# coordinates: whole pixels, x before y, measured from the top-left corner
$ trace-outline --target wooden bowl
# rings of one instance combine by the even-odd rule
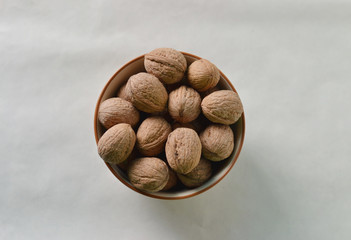
[[[243,113],[240,119],[235,124],[231,125],[234,135],[235,144],[233,152],[230,157],[225,160],[215,163],[214,164],[214,169],[212,177],[205,183],[201,186],[193,189],[189,189],[179,186],[173,190],[162,192],[151,193],[142,191],[134,187],[129,181],[125,172],[121,168],[116,165],[108,163],[105,163],[108,168],[116,177],[120,181],[132,190],[149,197],[169,200],[189,198],[208,190],[222,180],[232,168],[238,158],[243,145],[245,132],[245,117]],[[96,143],[106,130],[98,120],[98,110],[101,103],[108,98],[115,97],[119,87],[126,83],[129,77],[140,72],[145,72],[144,63],[144,54],[130,61],[123,66],[112,76],[103,89],[100,95],[96,105],[94,117],[94,128]],[[220,71],[221,78],[217,86],[221,89],[228,89],[237,92],[234,87],[225,75]],[[188,66],[194,61],[201,58],[199,57],[188,53],[182,52],[186,58]]]

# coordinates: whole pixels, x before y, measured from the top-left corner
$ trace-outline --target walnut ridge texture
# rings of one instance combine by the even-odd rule
[[[124,161],[128,158],[131,153],[133,149],[135,144],[136,138],[134,131],[130,125],[125,123],[121,123],[116,125],[115,125],[107,130],[99,140],[98,143],[98,152],[100,156],[104,161],[109,163],[118,164]]]
[[[188,173],[196,167],[200,160],[201,154],[201,148],[202,148],[200,139],[195,131],[189,128],[178,128],[169,134],[165,149],[166,153],[166,157],[169,164],[172,169],[178,173],[184,174]]]
[[[168,181],[169,177],[168,167],[166,163],[161,160],[161,159],[153,157],[145,157],[136,159],[130,163],[128,171],[128,176],[131,183],[138,189],[150,192],[156,192],[162,190],[166,185]]]
[[[183,54],[174,49],[170,48],[158,48],[145,55],[144,64],[146,71],[154,75],[161,80],[164,84],[172,84],[180,81],[183,77],[186,70],[187,64],[186,60]]]
[[[219,71],[216,66],[209,61],[205,59],[201,59],[195,61],[189,66],[187,75],[189,84],[195,89],[200,92],[203,92],[207,90],[216,86],[219,81],[220,77],[220,75]]]
[[[196,119],[199,115],[201,111],[201,99],[200,94],[193,89],[184,85],[173,91],[169,94],[168,109],[169,113],[173,119],[181,123],[187,123],[192,121]]]
[[[163,117],[154,116],[156,117],[150,117],[144,120],[139,127],[137,134],[137,147],[140,152],[141,153],[146,156],[155,156],[163,151],[168,135],[172,131],[171,126]]]
[[[221,91],[216,91],[210,94],[203,99],[201,105],[203,114],[211,121],[215,123],[227,124],[228,125],[235,123],[241,116],[243,112],[243,107],[240,99],[238,95],[234,91],[230,90],[219,90]]]
[[[130,77],[127,83],[125,91],[128,96],[131,96],[131,101],[134,106],[141,111],[149,113],[161,112],[165,110],[167,103],[168,98],[168,94],[165,88],[161,82],[154,76],[150,74],[146,73],[139,73]]]
[[[214,124],[209,126],[200,134],[200,138],[202,145],[202,155],[206,158],[213,161],[220,161],[228,158],[233,151],[234,147],[234,135],[232,129],[228,125]]]
[[[98,117],[99,120],[105,128],[109,128],[119,123],[127,123],[134,127],[139,121],[140,116],[138,110],[129,102],[121,98],[110,98],[102,102],[99,108]]]

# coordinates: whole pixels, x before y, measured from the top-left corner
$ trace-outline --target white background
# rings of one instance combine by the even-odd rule
[[[242,240],[351,239],[351,112],[351,2],[347,0],[235,1],[142,1],[82,0],[70,1],[22,0],[1,0],[0,5],[0,162],[0,239],[237,239]],[[93,131],[93,114],[98,95],[109,78],[127,61],[158,47],[170,47],[198,55],[215,63],[231,80],[238,91],[243,102],[247,119],[247,131],[243,151],[232,171],[216,187],[194,198],[178,201],[155,200],[135,193],[116,180],[98,156]]]

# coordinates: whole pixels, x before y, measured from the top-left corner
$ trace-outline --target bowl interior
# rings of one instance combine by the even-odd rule
[[[230,171],[239,155],[243,143],[245,127],[244,114],[242,116],[235,124],[231,125],[234,135],[235,144],[233,154],[225,160],[213,164],[214,168],[213,175],[208,181],[201,186],[193,189],[187,189],[182,187],[178,187],[173,190],[165,192],[158,192],[154,193],[144,192],[137,189],[130,183],[124,171],[121,170],[117,165],[106,163],[106,164],[113,174],[123,183],[130,188],[142,194],[152,197],[166,199],[179,199],[193,196],[205,191],[217,183]],[[131,76],[140,72],[145,72],[144,63],[144,56],[140,56],[125,65],[112,77],[103,90],[98,101],[95,112],[95,137],[97,142],[106,130],[99,122],[97,119],[97,111],[101,102],[111,97],[115,97],[118,90],[129,78]],[[236,91],[224,74],[221,71],[221,77],[217,87],[224,89],[232,90]],[[192,62],[201,58],[187,53],[183,53],[189,66]]]

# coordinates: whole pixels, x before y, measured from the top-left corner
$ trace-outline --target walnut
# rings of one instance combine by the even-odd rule
[[[124,161],[128,158],[131,153],[133,149],[135,144],[136,138],[134,131],[130,125],[125,123],[120,123],[108,129],[98,141],[98,152],[102,159],[107,162],[114,164],[118,164]]]
[[[133,127],[139,122],[140,116],[138,110],[129,102],[121,98],[109,98],[101,103],[99,109],[98,114],[98,118],[102,125],[107,129],[119,123],[128,123]]]
[[[200,94],[193,89],[189,87],[183,85],[169,94],[168,109],[169,113],[173,119],[179,122],[184,123],[190,122],[196,119],[199,115],[201,111],[201,99]]]
[[[128,171],[128,176],[131,183],[133,185],[138,189],[150,192],[156,192],[162,190],[168,182],[169,176],[168,168],[167,164],[158,158],[152,157],[145,157],[143,158],[138,158],[131,162]]]
[[[181,81],[183,77],[187,67],[187,62],[183,54],[174,49],[170,48],[158,48],[145,55],[144,64],[146,71],[154,75],[161,80],[164,84],[172,84]]]
[[[200,134],[200,138],[202,145],[202,155],[206,158],[213,161],[220,161],[225,159],[229,157],[233,151],[234,147],[234,135],[232,129],[227,125],[214,124],[209,126]]]
[[[228,90],[219,90],[221,91],[216,91],[205,97],[202,101],[201,105],[203,114],[211,121],[215,123],[227,124],[227,125],[235,123],[241,116],[243,112],[243,107],[240,99],[238,95],[234,91]]]
[[[150,117],[144,120],[141,124],[137,132],[137,147],[141,154],[148,156],[156,156],[164,150],[165,143],[169,134],[172,130],[170,125],[163,117]]]
[[[126,84],[128,83],[126,83],[122,85],[119,89],[117,93],[117,97],[121,98],[127,101],[131,102],[131,96],[127,94],[129,93],[126,92]]]
[[[163,189],[161,190],[163,191],[167,191],[174,187],[177,184],[178,180],[176,173],[170,168],[168,168],[169,172],[169,178],[167,183]]]
[[[169,134],[167,141],[165,149],[166,155],[167,160],[171,168],[178,173],[185,174],[189,173],[191,171],[196,167],[200,160],[201,154],[201,142],[196,132],[189,128],[178,128]]]
[[[186,186],[190,188],[192,188],[200,186],[210,178],[212,174],[212,166],[210,161],[204,158],[201,158],[199,163],[192,171],[187,174],[183,175],[181,174],[177,174],[178,177],[181,182]]]
[[[161,112],[166,108],[168,97],[167,91],[161,82],[154,76],[150,74],[146,73],[139,73],[130,77],[127,83],[125,90],[128,96],[131,96],[131,101],[136,108],[140,110],[148,113]]]
[[[219,81],[220,77],[220,75],[219,71],[216,66],[209,61],[205,59],[201,59],[196,61],[195,61],[189,66],[187,75],[189,84],[196,90],[200,92],[203,92],[215,86],[216,86]]]

